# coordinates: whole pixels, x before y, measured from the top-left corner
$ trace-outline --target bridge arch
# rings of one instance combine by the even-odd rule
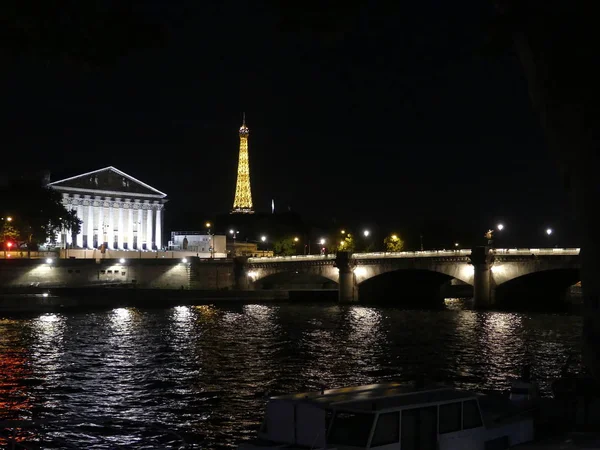
[[[339,280],[338,271],[334,266],[332,261],[318,261],[311,264],[306,263],[302,264],[287,263],[273,264],[250,264],[247,274],[254,289],[281,289],[285,290],[304,289],[337,289]]]
[[[443,298],[442,287],[454,279],[459,281],[463,284],[472,286],[474,280],[473,276],[474,272],[473,267],[465,257],[452,261],[447,260],[439,261],[428,259],[412,259],[390,260],[385,264],[377,263],[361,262],[354,268],[359,300],[364,302],[377,301],[393,302],[403,304],[440,304]],[[468,290],[472,297],[472,292]]]
[[[580,273],[577,267],[557,267],[534,271],[528,271],[518,276],[513,277],[496,286],[495,293],[495,301],[498,306],[515,308],[524,307],[542,307],[540,308],[563,306],[567,305],[567,296],[569,288],[580,281]]]

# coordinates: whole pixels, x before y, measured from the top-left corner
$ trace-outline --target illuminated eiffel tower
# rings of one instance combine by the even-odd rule
[[[231,213],[243,213],[250,214],[254,213],[252,201],[248,152],[248,142],[249,130],[245,123],[245,112],[243,115],[243,124],[239,130],[240,142],[237,179],[234,202]]]

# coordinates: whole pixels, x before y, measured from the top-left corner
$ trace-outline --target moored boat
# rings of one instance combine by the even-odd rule
[[[353,450],[361,449],[402,450],[492,450],[509,448],[534,439],[534,428],[530,405],[510,401],[508,397],[502,396],[484,395],[440,385],[417,387],[413,385],[397,383],[384,383],[278,396],[269,399],[264,419],[256,440],[240,444],[238,450],[254,450],[279,448],[292,449],[299,448]]]

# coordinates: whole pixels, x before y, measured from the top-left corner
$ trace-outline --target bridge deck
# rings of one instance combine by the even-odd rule
[[[444,257],[468,256],[472,253],[470,249],[458,249],[454,250],[441,250],[419,251],[393,252],[380,252],[358,253],[351,254],[353,259],[394,258],[421,258]],[[579,255],[580,248],[536,248],[522,249],[514,248],[512,249],[494,249],[493,252],[498,255],[507,256],[527,256],[531,255],[542,256],[548,256]],[[335,260],[336,254],[328,254],[326,255],[309,255],[287,256],[261,257],[255,257],[249,258],[249,262],[273,262],[304,261]]]

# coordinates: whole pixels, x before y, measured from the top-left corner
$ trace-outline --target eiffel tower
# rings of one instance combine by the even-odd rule
[[[245,112],[243,115],[243,123],[239,130],[240,142],[237,179],[234,202],[231,213],[241,213],[250,214],[254,213],[252,200],[248,151],[248,142],[249,130],[245,123]]]

